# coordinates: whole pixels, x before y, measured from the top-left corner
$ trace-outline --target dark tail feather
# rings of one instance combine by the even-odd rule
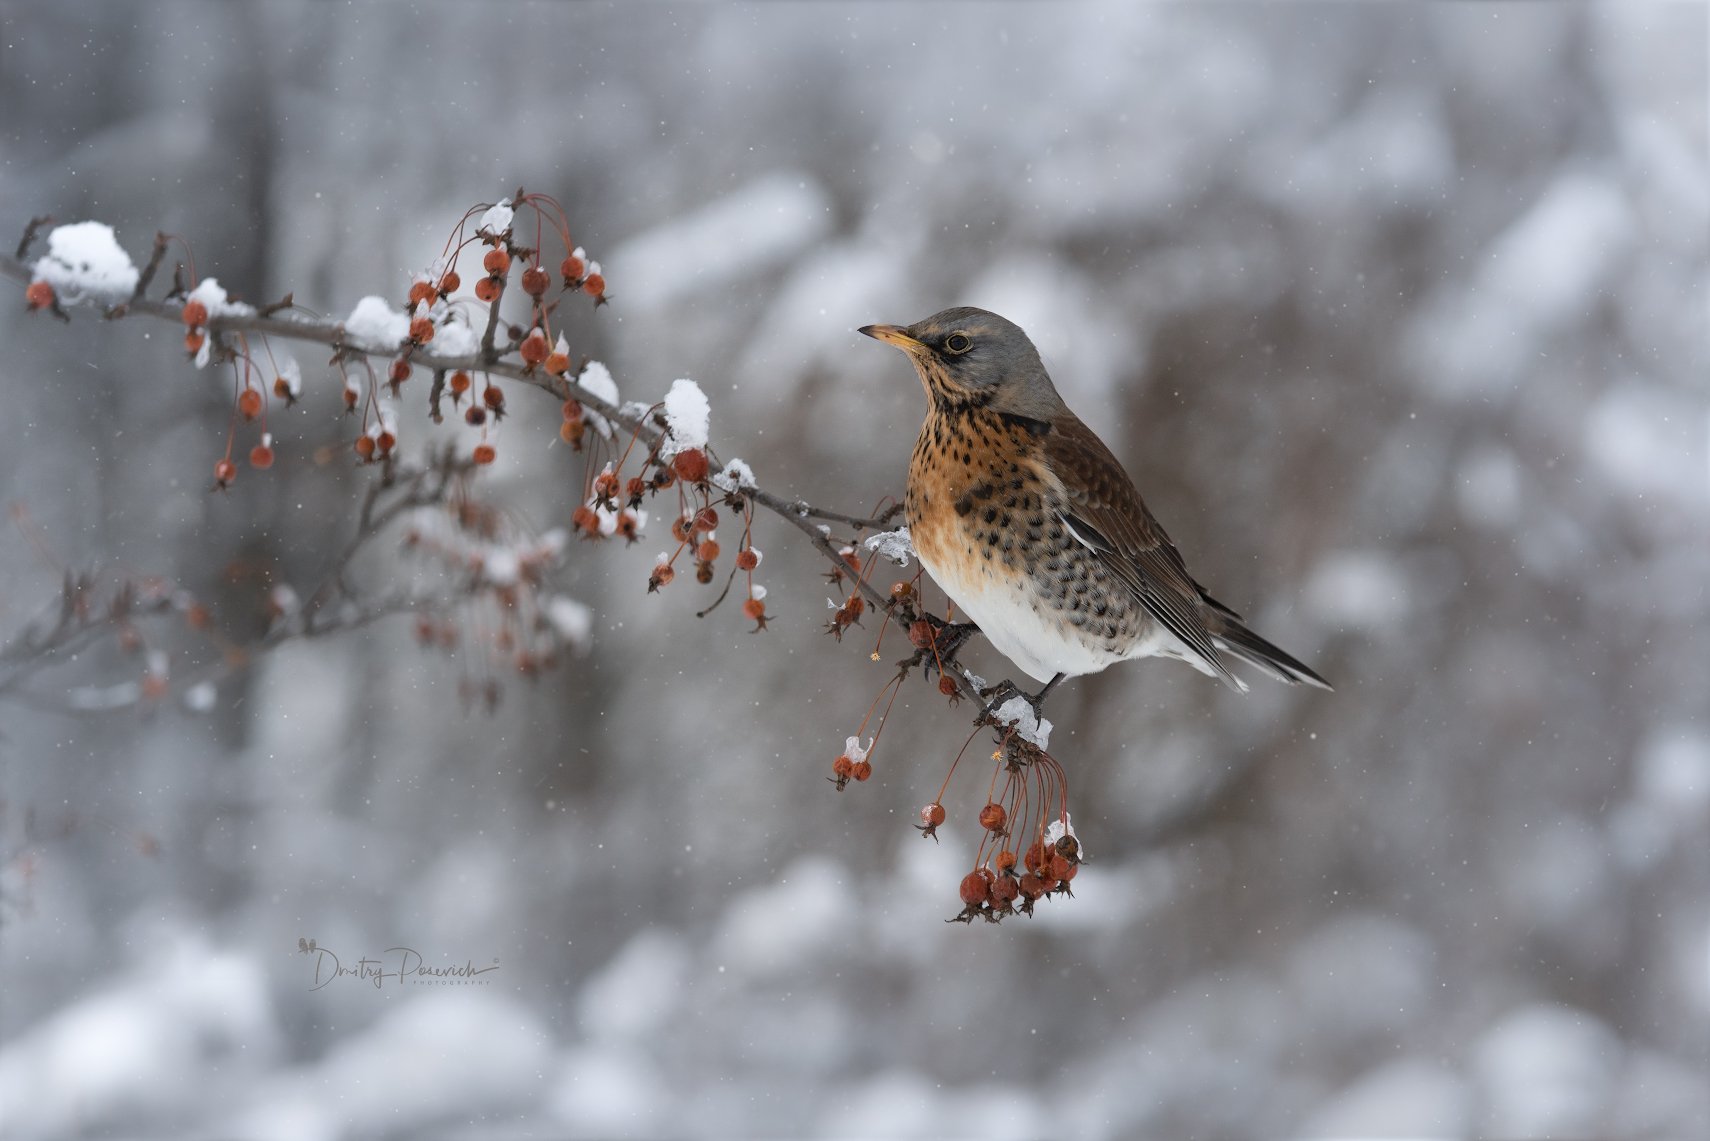
[[[1247,628],[1234,613],[1208,599],[1213,604],[1216,621],[1211,624],[1210,633],[1214,644],[1218,649],[1252,665],[1274,678],[1290,684],[1306,684],[1329,690],[1334,689],[1326,680],[1301,662]]]

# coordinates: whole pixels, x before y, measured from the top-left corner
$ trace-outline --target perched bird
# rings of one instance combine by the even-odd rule
[[[1316,672],[1252,631],[1189,576],[1181,556],[1109,449],[1062,401],[1027,334],[1005,318],[977,308],[957,306],[908,326],[870,325],[859,331],[902,349],[915,365],[928,399],[928,410],[909,465],[905,512],[912,544],[926,570],[994,646],[1026,674],[1047,683],[1035,703],[1064,677],[1092,673],[1129,657],[1176,657],[1244,692],[1247,686],[1229,670],[1227,659],[1239,659],[1280,680],[1331,688]]]

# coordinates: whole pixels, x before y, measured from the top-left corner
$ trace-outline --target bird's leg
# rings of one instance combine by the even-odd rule
[[[943,623],[942,620],[928,619],[935,624],[934,641],[939,659],[946,662],[953,662],[960,650],[972,636],[979,633],[978,625],[970,622],[954,623]]]

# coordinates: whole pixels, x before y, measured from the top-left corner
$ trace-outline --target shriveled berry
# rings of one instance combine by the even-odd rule
[[[278,398],[290,401],[294,399],[290,383],[284,376],[276,378],[273,385],[273,394]]]
[[[687,448],[677,453],[672,459],[671,466],[677,476],[690,483],[699,483],[706,478],[708,471],[708,462],[705,454],[700,448]]]
[[[598,537],[600,530],[600,524],[598,515],[592,508],[586,505],[581,505],[576,508],[572,516],[572,526],[587,537]]]
[[[567,288],[576,286],[581,280],[585,269],[583,260],[572,253],[564,258],[559,268]]]
[[[718,515],[715,509],[708,507],[703,507],[695,515],[693,521],[693,529],[697,531],[706,532],[716,529],[718,522]]]
[[[214,473],[217,485],[222,488],[230,485],[235,479],[237,472],[236,466],[229,457],[223,457],[214,465]]]
[[[501,412],[505,405],[505,398],[503,390],[495,384],[489,383],[485,387],[482,395],[484,404],[496,413]]]
[[[1014,878],[1007,876],[1000,876],[990,885],[990,901],[993,907],[999,910],[1007,910],[1020,893],[1019,885]]]
[[[1076,869],[1075,865],[1060,855],[1053,853],[1048,862],[1046,869],[1051,877],[1060,880],[1071,878]]]
[[[852,624],[864,613],[865,605],[865,600],[859,593],[853,593],[848,599],[841,610],[848,615],[847,621]]]
[[[752,548],[746,548],[738,552],[735,562],[738,569],[745,572],[754,570],[758,565],[760,560],[758,552]]]
[[[1021,895],[1030,900],[1036,900],[1045,894],[1048,889],[1041,877],[1030,872],[1020,878],[1018,886]]]
[[[958,697],[960,692],[955,678],[942,674],[937,685],[941,695],[948,697]]]
[[[612,471],[603,471],[593,480],[593,491],[595,496],[600,499],[612,499],[616,497],[619,487],[618,478]]]
[[[696,581],[703,585],[710,584],[716,575],[712,564],[698,561],[696,565]]]
[[[447,386],[454,396],[459,396],[469,391],[472,382],[469,373],[459,369],[450,376]]]
[[[675,571],[669,563],[660,563],[655,566],[650,577],[650,589],[656,589],[669,584],[674,579]]]
[[[978,817],[980,825],[989,831],[996,832],[1002,832],[1007,819],[1007,813],[1003,806],[995,802],[988,802],[980,811]]]
[[[483,442],[475,446],[472,453],[472,460],[479,465],[490,465],[496,458],[496,450],[493,445]]]
[[[926,649],[934,644],[934,631],[932,625],[924,619],[918,619],[909,626],[908,635],[910,643],[919,649]]]
[[[392,361],[388,374],[389,380],[394,386],[410,379],[412,367],[409,361],[401,357]]]
[[[1044,844],[1040,841],[1036,841],[1026,849],[1023,858],[1024,867],[1030,872],[1039,873],[1047,866],[1048,856]]]
[[[409,338],[417,344],[422,344],[431,341],[434,335],[435,328],[431,320],[424,316],[419,316],[412,319],[409,329]]]
[[[690,516],[684,515],[673,521],[671,529],[672,536],[681,543],[687,543],[690,539]]]
[[[486,423],[487,417],[487,411],[482,405],[472,404],[465,412],[465,422],[471,426],[480,426]]]
[[[946,818],[946,811],[941,803],[935,802],[923,807],[920,811],[920,817],[924,825],[928,827],[936,827],[943,824]]]
[[[625,485],[625,496],[631,500],[640,500],[646,493],[648,489],[647,481],[638,476],[629,478]]]
[[[869,779],[872,773],[872,764],[865,758],[854,763],[852,771],[853,778],[858,782],[863,782]]]
[[[521,275],[521,283],[525,292],[531,296],[538,298],[544,294],[550,284],[550,276],[537,265],[532,265]]]
[[[892,585],[890,592],[892,599],[901,602],[909,600],[914,595],[914,588],[910,582],[899,582]]]
[[[854,769],[854,761],[847,755],[839,755],[834,761],[832,766],[833,772],[839,779],[846,780],[852,777]]]
[[[1016,855],[1012,850],[1004,849],[999,852],[994,861],[995,869],[1001,873],[1007,873],[1015,867],[1017,859]]]
[[[987,902],[990,896],[992,883],[978,872],[971,872],[962,879],[959,890],[962,901],[970,907],[976,907]]]
[[[619,513],[616,523],[616,533],[632,543],[638,540],[640,536],[640,520],[634,512],[627,509]]]

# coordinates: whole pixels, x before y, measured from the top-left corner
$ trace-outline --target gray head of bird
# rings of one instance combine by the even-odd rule
[[[976,407],[1047,421],[1067,411],[1047,373],[1033,343],[1020,327],[995,313],[972,307],[951,307],[908,326],[870,325],[858,331],[904,350],[914,364],[930,401],[945,411]]]

